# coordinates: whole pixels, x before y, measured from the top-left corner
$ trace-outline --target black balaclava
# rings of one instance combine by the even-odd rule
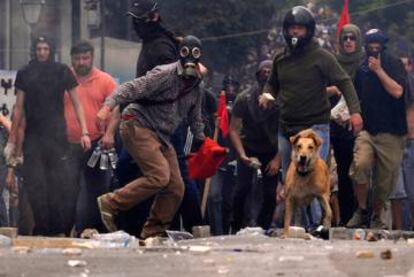
[[[387,43],[389,39],[386,34],[385,34],[379,29],[371,29],[365,33],[365,46],[366,56],[368,57],[372,56],[374,57],[378,57],[386,48],[385,44]],[[380,51],[376,51],[370,50],[368,46],[370,43],[374,43],[375,42],[381,44],[381,49]]]
[[[194,36],[190,35],[184,37],[179,47],[180,62],[183,69],[183,77],[187,79],[199,78],[200,76],[198,69],[198,65],[201,55],[201,49],[202,45],[200,39]]]
[[[236,80],[236,78],[231,75],[226,75],[223,79],[222,84],[222,88],[226,93],[226,101],[229,102],[233,102],[238,94],[239,92],[240,87],[240,83]]]
[[[289,48],[293,52],[299,52],[306,45],[311,41],[314,35],[315,31],[315,20],[311,12],[306,8],[302,6],[296,6],[291,9],[285,16],[283,23],[283,34],[286,42]],[[305,37],[294,37],[289,34],[289,27],[294,25],[301,25],[306,27],[307,31]]]
[[[135,0],[132,4],[132,6],[128,12],[127,15],[131,16],[134,29],[137,35],[142,39],[146,38],[155,32],[160,28],[160,21],[155,22],[151,20],[154,13],[158,11],[158,3],[153,0]]]

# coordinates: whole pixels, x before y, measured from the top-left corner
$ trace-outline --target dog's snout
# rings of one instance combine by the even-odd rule
[[[299,158],[299,162],[303,164],[306,163],[307,157],[304,155],[300,155]]]

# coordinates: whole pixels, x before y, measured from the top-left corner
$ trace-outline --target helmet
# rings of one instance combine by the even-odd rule
[[[298,49],[302,48],[311,41],[314,35],[315,31],[315,24],[316,26],[315,20],[310,10],[302,6],[296,6],[291,9],[285,16],[283,23],[283,34],[286,41],[290,49]],[[289,35],[288,30],[291,25],[301,25],[306,27],[307,31],[305,37],[297,37],[295,38]]]

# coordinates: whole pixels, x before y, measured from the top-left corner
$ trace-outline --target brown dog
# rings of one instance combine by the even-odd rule
[[[289,228],[294,211],[298,208],[310,204],[315,197],[318,198],[324,210],[323,226],[330,227],[332,214],[329,202],[330,196],[330,185],[328,165],[319,157],[319,148],[323,141],[313,129],[306,129],[289,138],[292,145],[292,151],[291,162],[286,175],[285,193],[286,201],[284,225],[284,235],[288,237]]]

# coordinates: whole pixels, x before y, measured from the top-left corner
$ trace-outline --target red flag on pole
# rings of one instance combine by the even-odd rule
[[[351,22],[349,13],[349,9],[348,5],[349,0],[344,0],[344,6],[339,20],[337,24],[337,35],[339,36],[340,33],[344,25],[348,24]]]
[[[229,122],[227,108],[226,100],[226,96],[224,91],[223,90],[220,94],[219,99],[217,114],[217,116],[219,119],[219,129],[221,130],[223,137],[226,137],[228,135],[229,129]]]

